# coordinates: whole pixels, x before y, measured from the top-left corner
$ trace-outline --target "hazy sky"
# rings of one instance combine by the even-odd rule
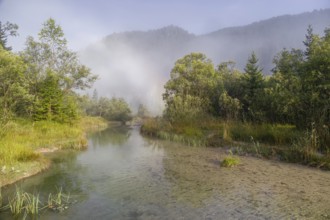
[[[195,34],[203,34],[226,27],[243,25],[268,18],[285,14],[296,14],[307,11],[312,11],[315,9],[330,8],[330,0],[115,0],[0,0],[0,19],[2,22],[9,21],[19,25],[19,37],[9,40],[9,44],[12,45],[15,51],[22,50],[27,36],[29,35],[36,36],[40,29],[42,23],[50,17],[54,18],[62,27],[69,42],[69,46],[74,50],[78,50],[93,42],[100,40],[105,36],[111,33],[132,30],[144,30],[155,29],[169,25],[177,25]]]

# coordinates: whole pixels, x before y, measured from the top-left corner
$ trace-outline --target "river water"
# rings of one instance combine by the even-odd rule
[[[146,219],[322,219],[330,219],[330,173],[297,165],[269,161],[248,157],[241,157],[241,164],[233,168],[226,168],[220,167],[220,162],[226,154],[220,149],[197,148],[184,146],[173,142],[160,141],[142,137],[137,128],[115,127],[89,135],[89,146],[87,150],[80,152],[67,151],[54,153],[49,155],[53,162],[52,168],[41,174],[24,180],[16,184],[29,192],[38,192],[41,198],[47,198],[49,193],[54,193],[59,188],[68,193],[75,202],[66,210],[60,213],[51,211],[41,211],[39,219]],[[9,212],[1,212],[0,219],[15,219]],[[4,190],[3,195],[11,194],[15,190],[15,186],[10,186]]]

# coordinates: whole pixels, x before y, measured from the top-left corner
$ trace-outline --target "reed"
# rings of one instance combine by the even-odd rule
[[[54,211],[58,211],[61,212],[68,208],[68,206],[70,202],[70,194],[65,194],[62,192],[62,188],[59,188],[57,191],[57,193],[53,194],[50,193],[48,197],[48,203],[47,201],[48,207],[48,208]]]
[[[23,191],[20,187],[16,187],[16,190],[13,196],[9,196],[8,200],[8,204],[4,206],[0,205],[0,210],[3,211],[9,210],[16,218],[20,218],[24,219],[29,216],[32,220],[37,218],[41,210],[46,209],[53,211],[61,212],[68,208],[71,203],[70,199],[70,195],[63,193],[62,188],[57,189],[57,192],[53,194],[51,192],[48,196],[47,206],[43,204],[39,198],[39,194],[33,194]]]
[[[9,201],[9,206],[11,213],[13,213],[15,215],[21,214],[25,209],[25,205],[26,205],[24,193],[20,188],[16,187],[16,192],[14,196],[15,197],[10,198]]]

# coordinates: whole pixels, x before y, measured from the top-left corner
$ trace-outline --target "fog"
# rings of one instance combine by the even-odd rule
[[[104,42],[100,42],[93,45],[84,51],[80,51],[80,56],[81,62],[91,68],[93,73],[97,74],[100,78],[95,83],[93,88],[89,92],[90,95],[92,90],[96,89],[100,96],[113,97],[123,97],[130,104],[134,111],[136,111],[139,104],[144,104],[153,115],[161,113],[163,106],[161,95],[163,92],[163,86],[166,80],[157,63],[153,63],[144,56],[143,54],[139,53],[125,44],[119,43],[109,48]]]

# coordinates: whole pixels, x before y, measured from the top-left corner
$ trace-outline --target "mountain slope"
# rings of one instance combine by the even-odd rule
[[[312,25],[315,33],[321,34],[326,27],[330,27],[330,9],[295,15],[289,15],[281,16],[239,27],[226,28],[205,35],[197,36],[189,33],[181,28],[174,26],[170,26],[155,30],[126,32],[109,35],[100,42],[91,45],[80,53],[81,61],[92,68],[93,72],[100,75],[100,79],[95,86],[102,95],[111,96],[115,95],[125,97],[132,105],[136,106],[141,103],[145,104],[153,113],[160,113],[162,109],[162,101],[163,85],[169,78],[170,71],[177,59],[191,52],[202,52],[212,59],[215,65],[225,61],[232,60],[236,62],[238,68],[242,70],[250,54],[255,51],[259,59],[259,64],[264,70],[264,74],[269,74],[272,67],[272,59],[282,48],[303,48],[303,42],[308,25]]]

